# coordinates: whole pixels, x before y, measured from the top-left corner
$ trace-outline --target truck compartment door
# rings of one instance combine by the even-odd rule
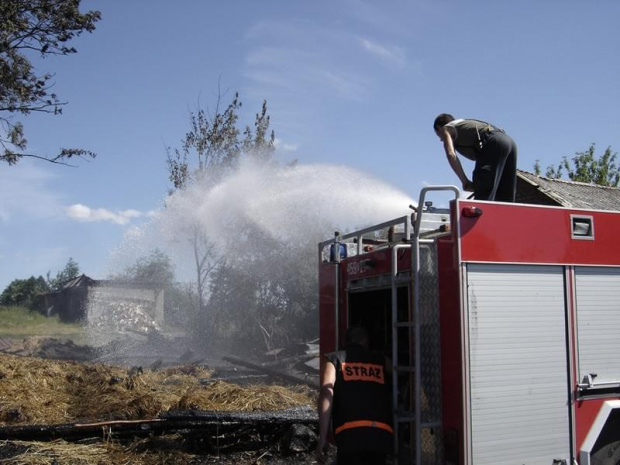
[[[467,298],[465,309],[465,352],[469,355],[466,399],[470,436],[468,455],[472,464],[479,465],[534,465],[570,462],[571,441],[569,407],[569,384],[567,366],[566,309],[564,268],[559,266],[543,266],[492,264],[467,264],[465,278]]]
[[[578,357],[579,365],[578,370],[579,380],[589,379],[594,387],[608,388],[617,388],[620,382],[620,268],[584,267],[575,267],[575,286],[577,322]]]

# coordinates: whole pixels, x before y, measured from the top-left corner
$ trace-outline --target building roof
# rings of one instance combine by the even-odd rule
[[[598,185],[543,177],[526,171],[517,170],[517,196],[516,201],[522,203],[533,203],[551,205],[557,205],[570,208],[616,211],[620,211],[620,188],[606,187]]]
[[[164,283],[154,282],[145,282],[125,281],[117,279],[96,280],[84,274],[63,283],[61,290],[82,287],[107,286],[108,287],[121,287],[143,289],[159,289],[163,287]]]
[[[92,286],[96,281],[89,277],[84,274],[81,275],[64,283],[63,284],[62,289],[73,288],[77,287]]]

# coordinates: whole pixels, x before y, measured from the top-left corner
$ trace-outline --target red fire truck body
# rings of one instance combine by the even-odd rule
[[[406,217],[332,239],[319,244],[320,349],[322,355],[342,346],[347,326],[360,324],[370,329],[372,348],[384,351],[393,361],[395,459],[398,463],[478,465],[620,464],[620,246],[618,242],[620,212],[574,210],[557,207],[459,200],[457,188],[428,188],[428,190],[453,189],[456,196],[445,213],[420,208],[411,225]],[[437,227],[424,229],[425,217],[431,217]],[[418,205],[424,205],[425,189]]]

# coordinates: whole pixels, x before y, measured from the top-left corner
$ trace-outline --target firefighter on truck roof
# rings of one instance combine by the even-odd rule
[[[323,366],[323,373],[318,408],[320,432],[319,440],[316,450],[316,457],[319,463],[325,463],[324,453],[327,446],[331,420],[337,451],[337,465],[357,464],[385,464],[386,456],[393,451],[393,438],[390,381],[387,368],[391,367],[385,356],[369,350],[369,335],[363,327],[355,326],[349,328],[346,334],[346,349],[326,354]]]
[[[514,141],[503,130],[483,121],[472,119],[455,119],[451,114],[443,113],[436,117],[433,126],[435,132],[443,144],[445,153],[451,167],[460,180],[464,190],[474,191],[474,199],[507,202],[514,202],[516,193],[516,177],[517,147]],[[468,178],[457,156],[456,152],[475,162],[472,180]]]

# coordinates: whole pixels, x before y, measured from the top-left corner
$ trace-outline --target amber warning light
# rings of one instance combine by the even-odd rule
[[[464,207],[461,211],[462,216],[468,218],[476,218],[481,216],[483,212],[480,208],[473,206],[466,206],[468,207]]]

